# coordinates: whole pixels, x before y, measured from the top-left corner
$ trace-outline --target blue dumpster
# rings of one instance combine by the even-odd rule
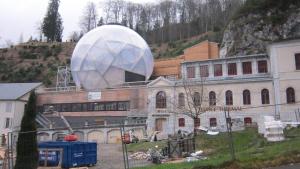
[[[74,167],[79,167],[95,165],[97,162],[97,144],[92,142],[76,142],[56,141],[53,141],[49,142],[42,142],[38,144],[38,146],[41,150],[39,152],[39,166],[43,166],[46,159],[47,161],[47,166],[56,166],[59,164],[60,156],[62,156],[62,167],[66,169]],[[51,151],[51,149],[62,149],[64,154],[60,154],[60,151],[57,150]],[[48,152],[46,156],[46,151],[41,149],[48,149]]]

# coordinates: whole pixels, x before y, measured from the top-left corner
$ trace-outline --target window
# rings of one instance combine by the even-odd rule
[[[208,65],[201,65],[200,68],[200,76],[203,77],[208,77],[209,75]]]
[[[88,109],[88,104],[87,103],[83,103],[82,106],[82,111],[87,111]]]
[[[6,118],[5,123],[5,128],[9,128],[10,126],[10,118]]]
[[[217,119],[215,118],[210,118],[210,127],[216,127],[217,125]]]
[[[216,104],[216,95],[214,91],[210,91],[212,92],[209,92],[209,105],[211,106],[215,106]]]
[[[298,54],[295,54],[295,58],[296,70],[300,70],[300,53],[296,53]]]
[[[118,102],[118,111],[124,111],[129,110],[129,109],[130,105],[129,107],[129,102]]]
[[[266,60],[262,60],[257,62],[258,66],[258,73],[267,73],[268,71],[267,61]]]
[[[245,117],[244,119],[244,123],[247,127],[248,126],[252,124],[252,118],[248,117]]]
[[[178,103],[180,107],[186,106],[185,105],[185,98],[183,93],[180,93],[178,96]]]
[[[79,103],[75,103],[73,104],[72,105],[72,112],[80,112],[81,110],[81,104]]]
[[[243,62],[242,64],[243,74],[252,74],[252,63],[250,62]]]
[[[185,127],[185,119],[184,118],[180,118],[178,119],[179,127]]]
[[[195,67],[187,67],[187,78],[195,78]]]
[[[165,92],[161,91],[157,93],[156,98],[156,108],[166,108],[166,96]]]
[[[108,111],[113,111],[117,110],[117,103],[116,102],[112,102],[110,103],[106,103],[105,106],[105,110]]]
[[[87,103],[88,112],[89,111],[94,111],[94,103]]]
[[[229,91],[226,91],[225,95],[226,101],[226,105],[233,105],[233,100],[232,91],[228,90]]]
[[[193,96],[193,102],[195,106],[200,106],[200,101],[201,103],[200,99],[200,95],[199,92],[195,92]]]
[[[251,95],[249,90],[244,90],[243,93],[243,104],[246,105],[250,105],[251,103]]]
[[[291,87],[290,87],[286,89],[286,95],[287,103],[295,103],[295,92],[293,88]]]
[[[237,75],[237,68],[236,63],[228,63],[228,75]]]
[[[11,102],[7,102],[6,105],[6,112],[11,112],[12,110],[12,103]]]
[[[105,109],[108,110],[110,109],[106,109],[106,107],[104,103],[94,103],[93,105],[93,109],[91,110],[96,111],[104,111]]]
[[[194,126],[195,128],[200,126],[200,118],[194,118]]]
[[[223,72],[222,74],[222,64],[215,64],[214,67],[214,76],[222,76]]]
[[[263,104],[270,104],[269,97],[269,93],[268,89],[263,89],[261,92],[262,105]]]
[[[61,105],[62,112],[71,112],[71,104],[66,103],[64,104]]]

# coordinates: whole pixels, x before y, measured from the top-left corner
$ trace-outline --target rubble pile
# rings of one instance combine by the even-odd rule
[[[203,155],[203,151],[201,150],[199,151],[194,152],[196,153],[191,153],[189,157],[186,157],[186,162],[191,162],[199,160],[205,160],[208,158],[204,156]]]
[[[140,160],[149,159],[150,158],[150,154],[142,152],[138,152],[131,154],[129,157],[129,159]]]

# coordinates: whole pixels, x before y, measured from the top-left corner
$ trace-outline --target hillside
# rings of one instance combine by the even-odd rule
[[[75,44],[73,43],[54,43],[52,44],[44,43],[31,42],[20,45],[11,47],[11,48],[0,49],[0,82],[43,82],[46,86],[51,86],[55,85],[55,81],[57,68],[59,66],[65,65],[70,63],[70,57],[73,51]]]
[[[62,66],[69,65],[71,56],[74,48],[76,44],[68,42],[60,43],[48,43],[34,42],[30,42],[4,49],[0,49],[0,82],[43,82],[46,86],[51,87],[55,86],[56,82],[56,77],[57,67]],[[183,50],[195,44],[208,39],[214,41],[220,40],[220,33],[210,32],[203,34],[186,39],[167,43],[163,43],[150,45],[154,58],[161,58],[174,57],[182,54]]]
[[[226,56],[245,55],[249,54],[266,53],[266,48],[268,44],[277,41],[291,39],[295,39],[300,37],[300,0],[247,0],[246,2],[235,15],[231,22],[229,23],[225,29],[221,46],[221,55]]]

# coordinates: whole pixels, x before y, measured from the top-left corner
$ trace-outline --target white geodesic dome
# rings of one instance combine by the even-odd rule
[[[121,84],[125,82],[125,71],[126,71],[140,75],[145,76],[146,80],[150,78],[153,70],[153,57],[149,47],[143,38],[134,31],[126,27],[118,25],[105,25],[96,28],[84,35],[77,44],[72,55],[71,62],[71,70],[73,78],[77,87],[81,86],[88,91],[93,91]]]

